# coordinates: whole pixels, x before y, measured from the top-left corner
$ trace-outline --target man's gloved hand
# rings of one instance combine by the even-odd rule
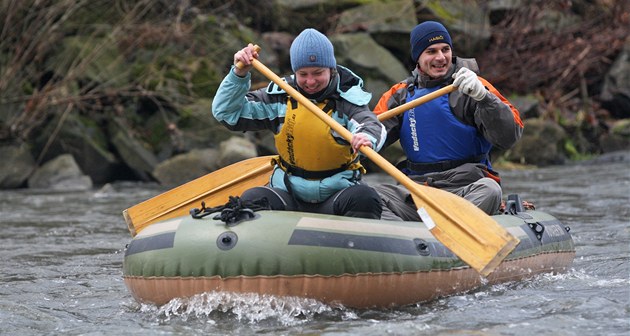
[[[453,85],[457,87],[460,92],[469,96],[475,100],[478,101],[482,100],[486,95],[487,91],[475,73],[467,68],[462,68],[453,75],[454,80]]]

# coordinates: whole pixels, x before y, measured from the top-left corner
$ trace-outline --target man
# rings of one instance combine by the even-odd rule
[[[314,29],[306,29],[296,37],[290,48],[291,63],[294,74],[285,80],[351,132],[353,136],[349,144],[321,120],[272,82],[265,88],[249,92],[252,62],[258,55],[251,44],[235,53],[234,65],[219,87],[212,106],[214,117],[229,129],[239,131],[268,129],[274,133],[275,143],[279,156],[273,161],[276,165],[268,186],[253,188],[244,192],[240,199],[252,201],[266,197],[273,210],[292,210],[376,219],[380,219],[381,211],[380,197],[375,190],[360,181],[365,170],[359,161],[358,150],[363,145],[379,150],[385,142],[385,129],[367,105],[372,95],[362,89],[363,81],[348,69],[336,64],[333,47],[327,37]],[[235,67],[239,62],[245,65],[241,68]]]
[[[415,26],[410,35],[411,55],[416,65],[411,77],[396,84],[383,94],[374,111],[379,114],[420,97],[452,83],[458,90],[421,105],[384,122],[388,132],[386,146],[399,140],[408,159],[397,165],[403,172],[418,183],[446,190],[465,198],[489,214],[495,214],[500,207],[502,195],[499,175],[492,170],[489,154],[493,146],[502,149],[510,148],[521,137],[523,125],[518,112],[487,80],[477,76],[478,66],[474,59],[466,59],[453,56],[453,48],[450,35],[443,25],[434,21],[428,21]],[[420,220],[408,191],[403,186],[386,184],[375,187],[381,195],[384,206],[383,219],[400,220]]]

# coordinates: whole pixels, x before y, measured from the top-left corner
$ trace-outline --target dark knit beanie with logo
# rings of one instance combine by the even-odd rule
[[[291,45],[290,50],[290,58],[292,69],[295,72],[304,67],[317,67],[336,68],[336,63],[333,45],[325,35],[314,29],[308,28],[301,32],[295,39]]]
[[[410,33],[411,55],[414,62],[417,62],[418,58],[423,51],[432,44],[441,43],[446,43],[452,47],[451,37],[445,27],[440,23],[433,21],[426,21],[416,26]]]

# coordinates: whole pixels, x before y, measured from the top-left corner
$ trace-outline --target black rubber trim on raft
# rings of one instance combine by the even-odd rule
[[[542,240],[537,239],[536,235],[529,226],[528,224],[523,224],[520,226],[529,239],[525,239],[521,238],[521,241],[514,251],[526,250],[532,248],[538,248],[543,245],[551,243],[557,243],[570,240],[572,239],[570,235],[566,230],[564,225],[557,219],[556,220],[538,221],[534,222],[544,226],[545,230],[542,234]]]
[[[359,235],[318,231],[314,230],[296,229],[293,232],[288,244],[295,245],[329,247],[389,253],[416,256],[421,255],[426,255],[426,252],[420,252],[419,248],[413,240],[409,239],[401,239],[386,237],[365,236]],[[437,257],[454,257],[453,253],[440,244],[422,241],[427,245],[430,252],[430,256]]]
[[[127,256],[138,253],[154,250],[170,248],[174,247],[174,240],[176,232],[174,231],[144,238],[136,239],[132,240],[127,249],[124,256]]]

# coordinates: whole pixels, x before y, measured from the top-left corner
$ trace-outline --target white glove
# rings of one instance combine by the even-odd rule
[[[462,68],[452,76],[454,79],[453,85],[457,87],[460,92],[469,96],[475,100],[478,101],[482,100],[486,95],[487,91],[475,73],[467,68]]]

